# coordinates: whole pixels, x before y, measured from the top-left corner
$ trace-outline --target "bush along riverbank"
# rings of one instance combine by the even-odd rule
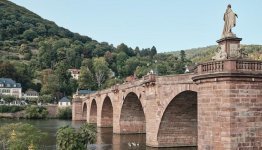
[[[47,118],[48,112],[46,108],[41,106],[28,106],[27,108],[26,106],[25,113],[25,118],[30,119],[43,119]]]
[[[46,108],[42,106],[33,106],[35,105],[29,106],[19,106],[5,105],[1,105],[0,108],[0,118],[17,118],[34,119],[43,119],[47,118],[48,112]]]
[[[71,107],[68,107],[58,108],[57,105],[38,106],[36,105],[21,106],[7,105],[0,105],[0,118],[10,118],[10,119],[14,118],[35,119],[71,119],[72,117],[72,111]]]
[[[60,119],[69,119],[67,120],[72,119],[72,109],[70,107],[66,107],[64,108],[59,108],[58,111],[57,117]]]
[[[26,107],[24,106],[20,106],[4,105],[0,105],[0,118],[23,118],[24,114],[25,116],[25,111],[24,111]]]

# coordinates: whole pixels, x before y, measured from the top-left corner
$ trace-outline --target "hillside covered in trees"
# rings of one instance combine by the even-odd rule
[[[185,64],[190,62],[185,57],[183,52],[179,58],[171,54],[157,54],[157,49],[154,47],[141,49],[137,47],[133,49],[122,43],[116,47],[106,42],[98,42],[87,36],[83,36],[77,33],[74,33],[64,28],[58,26],[53,22],[44,19],[30,11],[11,2],[4,0],[0,0],[0,65],[0,77],[6,77],[11,78],[22,84],[24,91],[30,88],[39,91],[41,95],[47,99],[51,97],[60,97],[64,95],[70,95],[78,89],[87,89],[96,90],[106,88],[117,83],[122,83],[126,76],[135,75],[139,78],[146,74],[152,69],[160,75],[183,73]],[[76,68],[81,70],[79,81],[72,79],[68,71],[71,68]]]
[[[21,83],[24,91],[28,89],[33,89],[40,92],[42,99],[46,101],[54,101],[65,95],[71,95],[78,89],[84,89],[97,90],[110,87],[114,84],[123,82],[127,76],[134,75],[139,78],[147,74],[151,69],[159,75],[176,74],[184,73],[185,65],[190,65],[194,63],[210,60],[216,49],[216,46],[188,50],[171,53],[157,53],[157,48],[153,46],[149,48],[140,49],[139,47],[133,48],[129,47],[123,43],[117,46],[104,42],[99,42],[89,37],[74,33],[64,28],[57,26],[54,22],[44,19],[30,11],[11,2],[4,0],[0,0],[0,77],[4,77],[11,78]],[[261,59],[261,46],[245,46],[256,59]],[[77,81],[73,79],[67,70],[72,68],[80,69],[80,79]]]

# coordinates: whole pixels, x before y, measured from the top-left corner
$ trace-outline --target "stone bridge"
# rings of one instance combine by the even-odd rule
[[[74,95],[73,106],[73,120],[85,120],[90,123],[96,123],[98,127],[113,127],[113,133],[120,134],[125,134],[142,133],[146,134],[146,145],[154,147],[167,147],[196,146],[201,150],[258,149],[262,149],[262,62],[258,61],[240,60],[229,59],[225,60],[215,61],[199,64],[194,73],[188,74],[168,76],[157,76],[153,74],[145,76],[142,79],[120,85],[116,85],[110,88],[87,95],[82,96]]]

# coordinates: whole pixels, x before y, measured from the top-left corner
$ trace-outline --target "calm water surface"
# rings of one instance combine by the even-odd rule
[[[97,140],[96,144],[93,144],[89,146],[88,147],[89,150],[194,150],[198,149],[194,147],[182,148],[155,148],[147,147],[145,144],[145,134],[133,134],[125,135],[113,134],[112,132],[112,128],[98,128],[97,131]],[[58,128],[64,126],[69,125],[75,128],[79,128],[84,122],[75,121],[67,120],[59,120],[55,119],[43,120],[18,120],[4,119],[0,119],[0,126],[4,124],[12,123],[16,123],[20,122],[32,124],[41,130],[48,133],[48,138],[45,140],[44,145],[46,145],[46,150],[55,150],[55,140],[56,142],[55,135]]]

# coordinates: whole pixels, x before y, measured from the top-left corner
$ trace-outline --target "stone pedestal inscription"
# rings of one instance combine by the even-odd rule
[[[218,40],[217,43],[219,44],[217,53],[216,54],[214,57],[211,58],[214,60],[219,60],[235,58],[235,59],[242,58],[243,58],[243,55],[242,50],[240,46],[240,42],[242,39],[243,38],[233,37],[228,37]]]

